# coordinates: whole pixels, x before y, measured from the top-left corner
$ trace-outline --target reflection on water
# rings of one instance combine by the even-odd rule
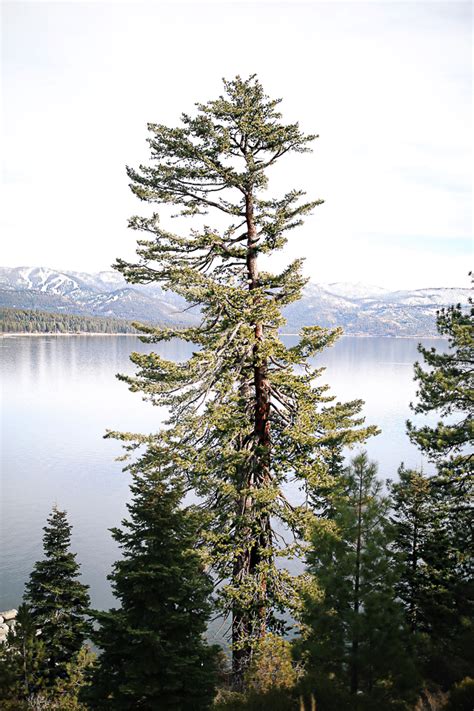
[[[41,555],[41,529],[54,502],[66,509],[73,528],[73,549],[77,552],[84,579],[91,587],[92,604],[97,607],[108,607],[113,601],[106,575],[117,556],[117,547],[107,530],[117,525],[126,512],[125,505],[128,494],[128,478],[114,458],[120,454],[119,444],[102,438],[106,429],[141,432],[155,432],[164,418],[164,410],[145,402],[114,377],[115,372],[133,373],[128,354],[132,351],[148,351],[152,348],[139,342],[135,336],[77,336],[61,337],[40,336],[0,338],[2,402],[2,461],[0,525],[0,610],[19,604],[25,581],[33,564]],[[415,398],[412,364],[418,357],[416,340],[402,339],[346,337],[319,356],[317,362],[328,367],[323,376],[339,400],[364,399],[367,422],[378,424],[384,432],[368,444],[369,455],[378,461],[381,478],[394,477],[401,460],[410,467],[422,464],[420,453],[409,443],[405,433],[405,420],[410,417],[409,402]],[[156,346],[164,357],[178,360],[186,358],[192,351],[192,346],[177,341]],[[432,339],[428,342],[440,349],[446,348],[446,342]]]

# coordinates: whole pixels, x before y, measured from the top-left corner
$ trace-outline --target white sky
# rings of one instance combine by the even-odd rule
[[[147,121],[177,125],[181,111],[192,112],[194,102],[215,98],[221,91],[221,79],[256,72],[270,96],[283,97],[282,112],[288,121],[298,120],[304,132],[320,134],[313,155],[291,157],[275,181],[277,191],[299,187],[326,201],[300,229],[290,234],[290,245],[274,264],[278,266],[297,256],[306,256],[306,272],[317,282],[354,281],[398,288],[469,285],[467,273],[472,267],[472,67],[471,2],[445,2],[273,2],[266,0],[247,2],[75,2],[6,2],[2,3],[3,174],[2,249],[0,264],[6,266],[33,265],[91,271],[108,268],[116,257],[133,258],[136,233],[126,229],[127,217],[147,210],[130,192],[124,165],[147,161]]]

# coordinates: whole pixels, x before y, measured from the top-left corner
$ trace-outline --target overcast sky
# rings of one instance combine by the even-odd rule
[[[177,125],[181,111],[192,111],[194,102],[215,98],[221,91],[221,78],[257,73],[268,94],[283,98],[282,111],[288,121],[298,120],[304,132],[319,133],[313,154],[292,157],[274,182],[275,191],[300,187],[325,202],[299,230],[290,234],[290,245],[274,264],[280,266],[296,256],[306,256],[306,273],[317,282],[352,281],[398,288],[469,285],[467,273],[472,267],[472,129],[471,2],[274,2],[262,0],[251,2],[75,2],[3,2],[2,7],[3,171],[2,250],[0,261],[3,266],[36,265],[87,271],[108,269],[116,257],[132,258],[137,234],[126,229],[127,217],[147,209],[129,191],[125,167],[147,160],[147,121]]]

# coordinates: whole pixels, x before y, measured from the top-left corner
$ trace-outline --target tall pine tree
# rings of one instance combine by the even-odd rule
[[[322,711],[335,711],[341,709],[363,709],[396,708],[413,695],[416,681],[414,668],[405,650],[406,634],[401,606],[396,599],[395,588],[397,577],[396,566],[390,551],[391,529],[388,520],[389,501],[381,495],[381,485],[376,476],[376,465],[368,461],[366,453],[356,455],[349,467],[340,476],[339,485],[330,496],[330,515],[316,519],[307,558],[307,566],[311,582],[306,591],[302,613],[305,632],[302,648],[306,651],[308,678],[306,683],[310,686]]]
[[[468,672],[474,662],[471,651],[474,647],[474,613],[473,504],[474,380],[474,305],[471,297],[469,306],[454,305],[440,311],[436,320],[439,334],[448,338],[448,352],[440,353],[434,348],[419,347],[428,370],[415,363],[415,378],[418,382],[418,402],[411,406],[417,414],[436,412],[442,419],[434,427],[427,425],[417,426],[407,422],[408,433],[412,441],[436,464],[437,472],[430,482],[433,506],[432,533],[426,546],[425,560],[430,569],[431,596],[427,614],[431,621],[431,675],[447,687]]]
[[[255,644],[269,631],[282,629],[281,613],[294,598],[292,577],[276,565],[275,556],[287,554],[292,547],[279,550],[274,529],[275,521],[298,534],[303,529],[307,510],[287,498],[284,486],[290,479],[301,485],[327,472],[335,452],[347,444],[364,441],[376,428],[362,427],[361,400],[336,405],[326,386],[316,381],[322,370],[311,367],[307,360],[335,341],[341,331],[313,327],[303,328],[298,344],[287,347],[277,335],[285,322],[281,308],[300,298],[305,281],[302,275],[302,260],[296,260],[276,275],[262,269],[261,261],[286,245],[287,236],[321,201],[304,201],[304,192],[294,189],[279,197],[269,197],[267,190],[271,168],[287,154],[308,152],[315,136],[304,136],[297,123],[283,124],[277,101],[267,97],[256,77],[224,81],[225,93],[217,99],[197,106],[196,115],[183,114],[179,128],[149,123],[151,164],[128,169],[132,190],[143,202],[174,207],[181,216],[193,216],[195,226],[186,234],[178,234],[161,225],[158,213],[130,219],[130,227],[145,234],[138,242],[138,261],[132,264],[119,259],[115,267],[132,283],[159,282],[200,309],[200,325],[189,328],[155,328],[140,326],[145,342],[156,343],[178,337],[197,346],[187,362],[173,363],[156,354],[131,354],[138,371],[134,377],[122,376],[132,390],[142,392],[147,399],[170,410],[168,425],[155,438],[177,473],[192,484],[213,516],[207,533],[216,578],[226,582],[219,588],[223,611],[232,613],[233,662],[236,681],[241,680]]]
[[[78,580],[80,567],[76,560],[76,555],[70,551],[70,543],[72,526],[68,523],[66,513],[54,506],[45,526],[43,539],[44,559],[36,563],[26,585],[25,599],[29,604],[36,627],[40,631],[46,657],[44,664],[44,676],[47,684],[52,685],[56,679],[63,677],[67,674],[67,665],[81,649],[90,630],[87,618],[89,604],[88,587]]]
[[[193,709],[197,711],[210,707],[214,694],[217,648],[208,646],[203,638],[211,609],[209,600],[213,585],[198,549],[204,517],[194,506],[185,507],[181,505],[183,494],[182,482],[171,476],[168,469],[157,464],[160,454],[151,450],[133,466],[132,501],[128,506],[130,519],[122,521],[122,529],[113,529],[113,536],[122,548],[123,559],[116,563],[110,578],[115,595],[121,603],[120,608],[94,614],[98,627],[93,634],[93,640],[102,649],[92,680],[92,686],[86,689],[85,695],[91,708],[120,710],[139,709]]]

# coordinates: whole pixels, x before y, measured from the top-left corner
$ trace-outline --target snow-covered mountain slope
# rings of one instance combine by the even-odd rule
[[[65,272],[69,275],[87,285],[92,290],[101,293],[116,290],[128,286],[120,273],[113,271],[103,271],[92,274],[81,272]]]
[[[20,267],[16,268],[0,268],[0,306],[112,317],[166,324],[192,324],[198,321],[197,309],[187,310],[187,304],[180,296],[164,290],[158,285],[129,285],[118,272],[108,271],[91,274],[81,272],[61,271],[39,267]],[[341,326],[346,334],[405,336],[436,336],[436,311],[441,307],[456,303],[467,304],[472,290],[459,288],[437,288],[413,290],[389,291],[382,287],[337,282],[323,285],[309,283],[304,291],[303,298],[284,309],[287,322],[285,331],[294,333],[303,326],[316,324],[328,327]]]
[[[430,288],[408,291],[405,290],[385,293],[377,298],[384,302],[408,306],[443,306],[456,303],[467,304],[469,295],[472,290],[459,288]]]
[[[366,285],[360,283],[336,282],[334,283],[322,284],[321,288],[332,294],[350,299],[358,299],[374,297],[379,297],[390,292],[390,291],[380,286]]]
[[[0,286],[5,288],[34,290],[47,293],[65,296],[74,295],[79,298],[83,295],[86,296],[90,288],[83,280],[73,274],[65,273],[42,267],[20,267],[16,268],[0,268]]]

